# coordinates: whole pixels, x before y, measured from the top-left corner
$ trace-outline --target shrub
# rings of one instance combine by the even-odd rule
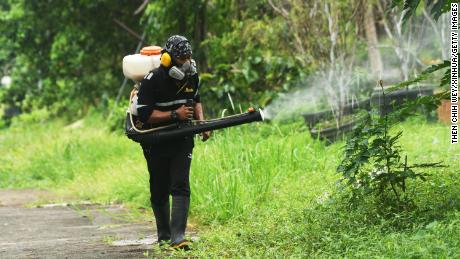
[[[441,163],[434,163],[408,164],[407,155],[403,156],[403,150],[397,143],[404,132],[400,131],[395,134],[390,134],[390,128],[402,118],[409,114],[409,110],[415,106],[418,102],[414,102],[398,108],[394,112],[379,116],[375,111],[367,112],[360,121],[347,141],[345,148],[345,156],[336,170],[343,175],[341,180],[351,191],[353,199],[365,196],[371,194],[381,197],[386,204],[391,205],[401,205],[410,201],[410,197],[407,196],[406,189],[407,180],[412,179],[426,180],[426,173],[415,171],[419,169],[442,166]],[[385,93],[382,91],[385,107]]]

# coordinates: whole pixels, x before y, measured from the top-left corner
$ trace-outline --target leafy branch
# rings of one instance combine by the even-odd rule
[[[440,87],[441,87],[448,84],[450,77],[450,70],[451,62],[448,60],[444,60],[444,62],[439,64],[433,65],[424,70],[419,76],[414,79],[404,81],[390,87],[387,91],[390,92],[394,91],[425,80],[429,78],[430,75],[437,71],[441,70],[445,68],[449,68],[445,73],[441,81]]]
[[[451,0],[423,0],[425,1],[417,0],[393,0],[392,4],[390,8],[394,8],[398,6],[402,6],[404,14],[403,19],[403,23],[406,23],[411,16],[415,15],[417,9],[420,4],[424,2],[427,7],[430,7],[431,11],[430,12],[433,17],[437,21],[442,14],[448,12],[450,9],[450,5],[455,1]]]
[[[392,4],[390,8],[391,9],[402,6],[402,9],[404,13],[403,20],[404,25],[415,13],[417,9],[420,4],[424,2],[426,7],[431,9],[430,13],[434,18],[437,21],[442,14],[450,11],[450,7],[454,0],[423,0],[425,1],[417,0],[393,0]],[[405,81],[395,85],[390,88],[389,91],[393,91],[427,79],[430,75],[439,70],[446,68],[448,68],[445,73],[440,82],[440,87],[448,86],[451,76],[451,62],[445,59],[443,63],[431,66],[421,73],[421,75],[414,79]]]

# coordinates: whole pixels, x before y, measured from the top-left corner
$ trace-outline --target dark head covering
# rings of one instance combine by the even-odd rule
[[[192,50],[191,45],[185,36],[175,35],[168,38],[168,39],[165,46],[165,50],[172,56],[176,58],[180,58],[186,56],[191,56],[192,54]]]

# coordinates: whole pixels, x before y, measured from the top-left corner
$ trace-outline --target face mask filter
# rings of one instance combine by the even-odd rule
[[[173,78],[179,80],[183,80],[187,74],[188,77],[189,76],[191,76],[197,73],[197,70],[195,61],[192,59],[187,61],[179,67],[177,66],[172,66],[169,71],[169,75]]]
[[[180,69],[176,66],[174,66],[170,68],[168,74],[173,78],[179,80],[183,80],[185,76],[185,73]]]

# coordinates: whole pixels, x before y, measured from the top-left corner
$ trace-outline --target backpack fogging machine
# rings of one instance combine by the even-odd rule
[[[136,142],[146,144],[151,144],[166,140],[200,133],[244,124],[264,120],[264,114],[262,109],[249,108],[247,112],[241,114],[233,115],[221,118],[201,121],[196,121],[192,120],[188,121],[172,123],[171,124],[143,130],[136,127],[137,115],[137,91],[136,87],[139,81],[154,68],[158,67],[160,63],[161,47],[152,46],[143,48],[140,54],[129,55],[124,57],[123,62],[123,72],[125,76],[135,81],[136,85],[130,96],[130,107],[127,112],[125,123],[125,134],[131,139]],[[188,100],[186,105],[193,105],[193,100]]]

